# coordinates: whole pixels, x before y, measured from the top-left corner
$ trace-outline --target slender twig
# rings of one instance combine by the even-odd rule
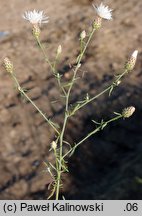
[[[77,147],[78,147],[85,141],[90,137],[101,130],[103,130],[108,124],[121,118],[123,118],[123,115],[121,114],[105,122],[101,123],[100,124],[96,129],[91,132],[80,141],[71,148],[63,157],[63,159],[69,155],[71,152],[71,156],[75,151]]]
[[[38,44],[42,52],[46,62],[48,63],[52,71],[54,71],[54,68],[48,57],[42,44],[43,43],[41,43],[39,38],[36,38]]]
[[[88,40],[85,45],[84,48],[81,53],[78,59],[78,61],[75,69],[74,72],[72,80],[67,93],[66,110],[67,112],[69,104],[70,93],[74,83],[76,76],[77,73],[80,66],[81,61],[88,46],[95,31],[95,28],[92,28],[92,30],[89,36]]]
[[[53,73],[53,74],[55,77],[60,88],[64,95],[65,96],[66,96],[66,92],[61,83],[60,78],[61,80],[60,74],[58,74],[56,69],[56,65],[58,61],[58,56],[59,58],[58,54],[59,53],[57,53],[54,64],[52,64],[47,55],[45,51],[44,47],[40,41],[40,39],[38,38],[36,38],[38,44],[43,54],[45,60],[49,65],[51,69],[51,70]]]
[[[55,126],[53,125],[52,121],[45,116],[45,115],[38,107],[29,97],[21,87],[15,75],[13,74],[12,73],[12,77],[15,83],[17,88],[22,95],[33,105],[40,114],[46,121],[54,130],[56,132],[57,132],[58,135],[59,133],[59,132]]]
[[[102,95],[107,92],[109,92],[114,89],[114,88],[118,86],[118,84],[117,84],[126,73],[128,73],[128,72],[126,69],[122,74],[118,75],[118,77],[113,81],[114,82],[102,91],[96,95],[87,100],[82,104],[81,104],[77,107],[76,107],[74,112],[72,113],[74,114],[79,110],[85,106],[86,105],[90,103],[101,96]]]
[[[93,131],[89,133],[89,134],[76,144],[75,145],[74,149],[75,147],[75,149],[80,145],[86,140],[93,135],[99,131],[103,129],[110,123],[119,119],[123,117],[123,115],[118,115],[120,116],[117,116],[105,122],[102,123],[104,124],[102,124],[97,128]]]

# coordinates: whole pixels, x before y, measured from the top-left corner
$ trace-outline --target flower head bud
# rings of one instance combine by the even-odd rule
[[[125,68],[128,72],[129,71],[133,70],[134,67],[137,59],[138,51],[139,50],[135,50],[132,54],[130,58],[127,62],[125,66]]]
[[[116,83],[117,87],[121,82],[121,80],[118,80]]]
[[[55,150],[56,150],[57,146],[57,144],[54,140],[51,144],[52,149]]]
[[[92,26],[93,26],[94,29],[97,30],[101,28],[102,20],[102,18],[101,17],[97,17],[94,21]]]
[[[62,52],[62,46],[60,44],[57,49],[57,55],[60,55]]]
[[[10,58],[5,57],[4,60],[4,66],[7,72],[12,74],[13,72],[13,65],[9,59]]]
[[[81,67],[81,63],[77,65],[78,70],[80,67]]]
[[[133,114],[135,111],[135,107],[131,106],[129,107],[128,107],[124,109],[123,108],[122,115],[124,118],[128,118],[133,115]]]
[[[40,29],[38,25],[34,25],[33,28],[32,32],[33,32],[34,37],[37,39],[39,39],[40,33]]]
[[[82,40],[85,39],[86,35],[86,31],[84,30],[83,30],[80,35],[80,37]]]

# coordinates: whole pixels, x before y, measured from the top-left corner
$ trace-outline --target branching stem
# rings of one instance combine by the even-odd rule
[[[54,130],[58,135],[59,133],[59,132],[50,119],[49,120],[46,116],[38,107],[30,98],[21,87],[15,75],[13,74],[12,73],[12,77],[14,81],[19,92],[32,104],[39,113],[45,120]]]

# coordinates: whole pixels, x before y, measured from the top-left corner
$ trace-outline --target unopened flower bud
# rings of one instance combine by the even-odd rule
[[[118,80],[116,83],[118,86],[121,82],[121,80]]]
[[[32,32],[33,32],[34,37],[37,39],[39,39],[40,33],[40,29],[38,25],[34,25],[33,28]]]
[[[124,109],[123,108],[122,115],[124,118],[128,118],[133,115],[133,114],[135,111],[135,107],[131,106],[129,107],[128,107]]]
[[[59,79],[60,78],[60,74],[58,72],[57,74],[57,78]]]
[[[80,35],[80,37],[82,40],[85,39],[86,35],[86,31],[84,30],[83,30]]]
[[[57,55],[60,55],[62,52],[62,46],[60,44],[57,49]]]
[[[97,17],[95,21],[94,19],[93,26],[93,27],[96,31],[97,30],[101,28],[102,21],[102,18],[101,17]]]
[[[133,70],[134,67],[137,59],[138,51],[139,50],[135,50],[132,54],[130,58],[127,62],[125,66],[126,70],[129,71]]]
[[[80,67],[81,67],[81,63],[77,65],[78,70]]]
[[[115,82],[115,85],[118,86],[121,82],[121,80],[119,80]]]
[[[7,72],[9,73],[13,73],[13,65],[9,59],[10,58],[5,57],[4,60],[4,66]]]
[[[56,150],[57,146],[56,142],[54,140],[51,144],[52,149],[55,150]]]

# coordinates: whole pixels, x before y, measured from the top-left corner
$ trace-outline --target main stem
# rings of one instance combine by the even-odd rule
[[[63,140],[65,129],[67,122],[68,117],[66,113],[65,116],[63,126],[62,131],[60,135],[60,151],[59,155],[60,153],[59,158],[59,166],[57,175],[57,179],[56,194],[56,200],[60,199],[59,198],[60,187],[61,177],[62,165],[62,161],[63,157],[62,159],[63,149]]]
[[[65,112],[64,121],[62,129],[60,136],[60,145],[59,162],[59,167],[57,175],[57,179],[56,192],[56,200],[60,199],[59,198],[60,187],[61,181],[62,166],[63,154],[63,142],[64,134],[68,118],[69,102],[69,101],[71,90],[73,86],[76,76],[78,70],[82,59],[92,37],[95,31],[95,29],[93,28],[90,34],[87,42],[84,48],[81,53],[77,63],[71,83],[71,85],[70,85],[66,95],[66,99]]]

